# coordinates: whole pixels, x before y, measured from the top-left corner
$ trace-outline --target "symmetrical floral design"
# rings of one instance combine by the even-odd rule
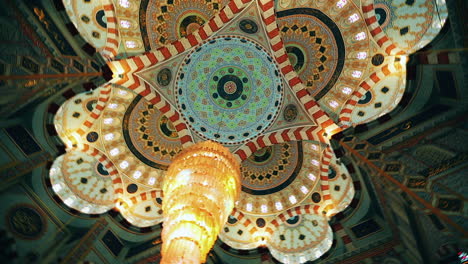
[[[331,248],[332,232],[327,220],[350,205],[354,195],[353,183],[346,168],[334,155],[328,138],[346,127],[373,120],[395,107],[403,92],[407,54],[429,39],[425,32],[409,29],[400,40],[392,28],[402,23],[401,10],[384,1],[362,0],[362,9],[351,0],[279,0],[247,0],[213,1],[209,4],[199,1],[161,1],[155,10],[146,2],[137,9],[137,1],[129,0],[112,2],[101,0],[107,19],[107,41],[90,40],[90,27],[83,27],[86,18],[74,8],[67,9],[78,29],[107,59],[114,78],[90,93],[76,95],[61,106],[55,118],[55,125],[59,136],[67,146],[67,153],[57,159],[50,172],[52,187],[65,204],[84,213],[99,214],[116,207],[131,224],[141,227],[156,225],[164,220],[162,184],[173,157],[191,145],[209,139],[225,145],[241,164],[241,194],[218,237],[228,246],[239,249],[252,249],[265,245],[275,258],[285,263],[301,263],[319,258]],[[412,7],[415,16],[434,24],[426,30],[433,38],[437,24],[434,16],[421,15],[419,7],[429,10],[444,3],[424,0]],[[132,58],[126,55],[143,49],[143,42],[148,51]],[[131,13],[132,22],[111,15]],[[142,31],[130,38],[128,31],[136,28]]]

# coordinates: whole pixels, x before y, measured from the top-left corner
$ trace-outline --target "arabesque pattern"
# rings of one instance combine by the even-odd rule
[[[93,27],[103,27],[97,34],[106,34],[106,41],[90,41],[108,61],[108,67],[113,71],[112,79],[94,91],[73,96],[58,109],[54,122],[58,136],[66,145],[67,153],[57,159],[50,172],[52,187],[65,204],[81,212],[96,214],[115,208],[132,225],[144,228],[159,224],[164,220],[162,206],[174,201],[163,201],[174,193],[163,194],[163,182],[174,157],[196,143],[212,140],[227,147],[241,167],[242,174],[240,195],[226,223],[221,223],[219,237],[228,247],[245,251],[266,246],[277,260],[287,263],[302,263],[317,259],[331,248],[333,236],[328,220],[352,204],[355,193],[353,179],[331,149],[329,138],[343,129],[372,120],[392,110],[403,93],[408,52],[416,50],[434,36],[442,22],[437,25],[434,14],[422,15],[421,10],[434,10],[432,0],[420,1],[410,8],[417,19],[436,23],[426,26],[427,34],[420,28],[402,28],[400,38],[393,27],[406,21],[400,13],[405,3],[397,7],[384,0],[363,0],[360,6],[351,0],[289,0],[139,1],[133,0],[117,1],[101,0],[97,6],[103,9],[98,16],[107,18],[88,26],[81,26],[87,19],[76,8],[66,9],[86,40],[93,34]],[[428,64],[436,62],[452,63],[458,61],[456,54],[421,54],[420,59]],[[350,244],[351,240],[336,223],[333,229]],[[121,14],[129,14],[126,20]]]

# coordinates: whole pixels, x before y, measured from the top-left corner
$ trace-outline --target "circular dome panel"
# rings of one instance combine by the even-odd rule
[[[212,17],[220,11],[230,0],[215,0],[211,1],[199,0],[180,0],[176,1],[170,0],[141,0],[140,9],[142,13],[140,16],[140,22],[143,39],[147,48],[156,49],[192,33],[205,23]]]
[[[66,101],[59,109],[54,117],[54,125],[58,135],[63,142],[69,147],[78,142],[86,142],[86,138],[82,138],[76,133],[82,126],[92,112],[98,102],[100,89],[95,89],[97,90],[78,94]]]
[[[308,261],[312,261],[318,258],[328,251],[332,245],[333,235],[332,231],[328,223],[327,219],[323,216],[312,214],[304,214],[306,215],[301,215],[294,219],[295,223],[292,225],[286,221],[279,225],[272,235],[271,239],[268,240],[267,245],[272,255],[278,260],[284,263],[303,263]]]
[[[288,186],[296,177],[302,167],[303,158],[301,142],[287,142],[289,143],[277,144],[260,149],[251,155],[248,159],[243,162],[241,167],[242,175],[242,191],[248,193],[255,195],[264,195],[277,192]]]
[[[318,9],[305,8],[294,9],[278,12],[278,21],[288,56],[292,65],[303,81],[305,85],[312,89],[314,95],[319,94],[319,99],[332,88],[343,70],[345,54],[345,43],[339,28],[332,19]]]
[[[175,89],[179,111],[192,130],[201,137],[225,144],[239,144],[253,137],[257,136],[268,128],[277,116],[283,97],[283,87],[278,68],[271,57],[265,49],[253,41],[238,37],[219,37],[202,44],[187,56],[178,73]]]
[[[103,213],[114,207],[115,193],[111,177],[108,177],[108,172],[96,158],[80,151],[70,151],[55,160],[50,171],[50,180],[54,191],[66,205],[83,213],[98,214]]]
[[[107,36],[107,20],[103,6],[101,1],[82,1],[62,0],[66,11],[70,19],[83,38],[97,49],[101,49],[105,47]]]
[[[181,149],[179,137],[176,130],[171,121],[151,104],[145,100],[142,100],[142,96],[137,96],[128,107],[124,116],[122,132],[126,143],[132,153],[140,160],[153,168],[166,170],[172,159]]]
[[[133,225],[140,227],[146,227],[153,226],[162,222],[163,218],[161,206],[157,200],[161,198],[158,194],[161,192],[157,191],[153,191],[155,190],[143,193],[124,199],[124,205],[119,205],[120,212],[125,219]],[[135,203],[131,201],[137,201]]]

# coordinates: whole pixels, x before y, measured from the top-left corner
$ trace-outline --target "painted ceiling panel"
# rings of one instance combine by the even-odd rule
[[[103,50],[113,74],[111,79],[91,94],[78,95],[66,102],[56,116],[55,123],[59,136],[68,145],[67,154],[57,159],[52,171],[66,171],[78,186],[66,192],[76,193],[80,206],[74,206],[60,190],[54,190],[67,205],[82,212],[89,211],[81,201],[98,204],[111,201],[105,209],[115,208],[132,225],[145,228],[157,225],[164,219],[161,204],[165,200],[160,186],[173,157],[183,149],[198,142],[210,140],[226,145],[241,163],[242,179],[242,192],[220,235],[222,242],[236,250],[255,250],[260,247],[267,247],[276,259],[285,263],[302,263],[320,258],[331,248],[334,230],[346,247],[352,239],[334,224],[332,229],[328,221],[335,215],[356,206],[355,185],[348,170],[335,155],[331,148],[329,138],[344,128],[371,121],[392,110],[404,92],[407,55],[429,38],[424,33],[436,34],[431,28],[433,1],[392,1],[362,1],[362,9],[353,2],[344,0],[296,1],[247,0],[217,1],[186,0],[142,1],[120,0],[116,4],[96,1],[78,1],[84,7],[68,11],[83,37]],[[67,170],[65,158],[91,154],[108,171],[109,177],[94,175],[107,183],[112,198],[93,193],[94,200],[79,196],[80,192],[86,191],[86,183],[76,183],[90,173],[91,165],[77,172]],[[103,43],[88,39],[95,33],[82,18],[91,11],[88,2],[104,7],[109,15],[117,14],[118,20],[107,16],[107,21],[116,24],[116,30],[103,29],[102,35],[111,32],[116,35]],[[51,172],[51,180],[59,182],[58,178]],[[83,100],[94,101],[89,107]],[[100,207],[95,213],[106,211]]]

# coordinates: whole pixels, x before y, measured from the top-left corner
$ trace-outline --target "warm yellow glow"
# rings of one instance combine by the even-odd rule
[[[126,70],[123,68],[121,63],[112,62],[108,62],[107,64],[111,70],[113,74],[114,79],[115,78],[122,74],[126,73]]]
[[[403,63],[407,63],[409,59],[407,55],[401,55],[400,57],[400,61]]]
[[[208,253],[216,241],[217,236],[232,210],[240,192],[240,167],[239,163],[226,147],[214,142],[206,141],[185,149],[175,157],[170,166],[165,177],[163,187],[164,194],[163,209],[165,219],[162,234],[162,258],[161,263],[166,264],[190,263],[197,264],[205,262]]]
[[[335,129],[327,128],[326,127],[325,132],[326,138],[330,140],[332,137],[334,135],[342,131],[342,129],[338,127],[333,128]]]

